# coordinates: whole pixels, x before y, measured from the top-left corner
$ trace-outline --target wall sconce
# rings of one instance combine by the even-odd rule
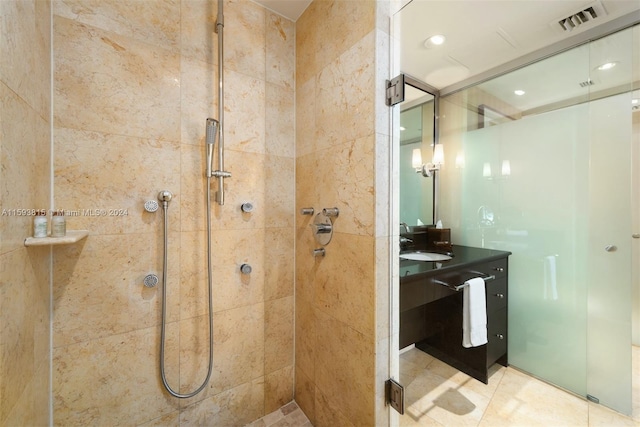
[[[433,172],[440,170],[440,168],[444,163],[444,155],[443,148],[442,144],[435,144],[432,162],[424,164],[422,162],[421,150],[418,148],[414,149],[412,153],[412,166],[416,171],[416,173],[421,173],[425,177],[430,177]]]
[[[492,172],[491,165],[488,161],[483,164],[483,169],[482,174],[483,178],[491,180],[496,179],[504,179],[508,178],[511,174],[511,168],[509,160],[503,160],[501,166],[501,171],[500,176],[493,177]]]
[[[502,176],[507,177],[505,176],[510,176],[511,172],[510,161],[508,160],[503,160],[502,164],[501,171]]]
[[[491,166],[490,163],[486,162],[483,165],[483,170],[482,174],[484,178],[491,178],[492,176]]]

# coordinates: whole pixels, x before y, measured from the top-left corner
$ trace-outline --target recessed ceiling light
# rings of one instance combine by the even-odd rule
[[[405,128],[406,127],[400,126],[400,130],[403,131],[405,131],[407,129]]]
[[[523,90],[515,90],[514,93],[515,95],[520,96],[524,95],[525,93],[525,91]]]
[[[446,37],[443,35],[438,35],[440,34],[432,36],[425,40],[424,45],[426,48],[430,48],[442,45],[446,40]]]
[[[608,70],[615,67],[617,63],[618,62],[607,62],[609,63],[605,63],[597,67],[597,69],[601,71],[606,70]]]

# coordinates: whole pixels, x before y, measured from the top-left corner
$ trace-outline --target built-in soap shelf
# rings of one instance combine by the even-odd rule
[[[63,245],[76,243],[81,240],[87,237],[90,231],[87,230],[67,230],[66,235],[62,237],[44,237],[40,238],[32,237],[27,237],[24,242],[24,245],[28,247],[33,246]]]

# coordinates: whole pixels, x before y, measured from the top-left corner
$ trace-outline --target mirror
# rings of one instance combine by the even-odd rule
[[[406,84],[405,89],[405,100],[400,105],[400,220],[410,226],[435,224],[434,207],[434,192],[435,186],[434,175],[426,177],[416,172],[415,159],[414,153],[419,150],[421,160],[418,162],[422,164],[430,162],[433,154],[435,128],[436,97],[430,93]]]

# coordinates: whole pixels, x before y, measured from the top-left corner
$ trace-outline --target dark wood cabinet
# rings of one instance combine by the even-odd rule
[[[508,336],[508,252],[491,251],[491,256],[487,258],[475,257],[465,260],[459,260],[446,268],[435,269],[419,274],[401,277],[400,286],[400,349],[415,343],[416,347],[483,382],[488,383],[488,368],[496,362],[506,366],[508,362],[507,342]],[[444,284],[459,285],[474,277],[493,277],[485,281],[488,344],[468,349],[462,346],[462,326],[463,292],[451,289]]]

